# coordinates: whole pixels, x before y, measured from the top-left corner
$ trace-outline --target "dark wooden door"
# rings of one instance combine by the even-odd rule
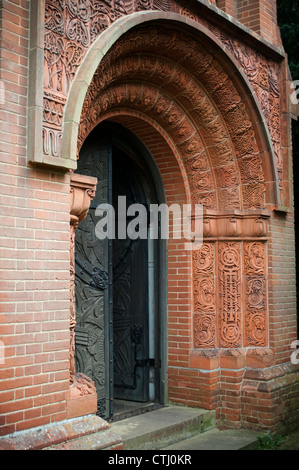
[[[148,325],[147,240],[124,238],[112,240],[107,239],[101,240],[97,238],[95,227],[100,218],[96,216],[96,209],[99,204],[113,204],[115,211],[115,223],[118,219],[118,195],[126,196],[127,206],[133,203],[145,203],[142,187],[138,179],[138,170],[127,155],[105,143],[88,145],[81,151],[77,172],[99,178],[97,190],[86,219],[80,223],[76,231],[75,244],[76,277],[75,286],[76,304],[75,353],[76,371],[84,373],[94,380],[98,396],[98,414],[106,419],[113,414],[113,398],[120,398],[137,401],[148,401],[149,373],[148,346]]]
[[[113,245],[113,298],[114,364],[114,397],[117,398],[144,402],[149,400],[149,380],[148,323],[148,239],[132,239],[128,237],[121,239],[115,239]],[[118,210],[118,196],[125,196],[127,207],[133,204],[141,204],[146,210],[146,202],[143,189],[138,178],[138,167],[122,152],[115,150],[113,157],[113,199],[117,220],[119,215]],[[137,213],[126,217],[126,226],[130,223]],[[140,226],[136,228],[140,233]],[[123,210],[120,216],[124,217]]]
[[[113,411],[112,395],[113,385],[111,380],[112,374],[112,268],[111,260],[112,251],[112,241],[107,239],[100,240],[96,235],[96,225],[100,218],[96,216],[96,209],[99,204],[111,203],[111,161],[112,155],[110,146],[106,144],[100,145],[91,145],[81,151],[77,173],[98,177],[98,183],[95,197],[92,202],[87,216],[78,226],[75,236],[75,267],[76,271],[75,282],[76,312],[75,343],[75,363],[77,372],[82,372],[94,380],[98,397],[98,414],[107,419]]]

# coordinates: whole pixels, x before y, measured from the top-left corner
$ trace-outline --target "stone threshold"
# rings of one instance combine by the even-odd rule
[[[88,415],[79,418],[75,418],[30,429],[16,432],[6,436],[0,437],[0,450],[115,450],[121,450],[123,446],[120,437],[111,430],[111,425],[97,415]]]

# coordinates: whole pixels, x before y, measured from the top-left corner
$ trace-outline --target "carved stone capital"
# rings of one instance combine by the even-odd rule
[[[85,218],[88,212],[90,205],[91,200],[94,198],[96,189],[97,182],[97,178],[89,176],[74,173],[71,175],[71,179],[70,186],[71,184],[70,195],[70,223],[76,228],[81,221]]]
[[[203,238],[206,239],[248,239],[263,238],[267,237],[268,225],[270,214],[267,210],[253,210],[243,211],[239,210],[221,211],[211,211],[204,210],[203,215]]]

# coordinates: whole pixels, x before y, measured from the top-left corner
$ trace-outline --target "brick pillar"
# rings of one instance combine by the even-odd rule
[[[216,3],[218,8],[233,17],[235,17],[237,16],[236,11],[237,10],[236,5],[236,1],[234,0],[218,0]]]
[[[241,0],[237,2],[237,19],[246,26],[253,30],[272,43],[277,43],[279,37],[277,23],[276,0]]]

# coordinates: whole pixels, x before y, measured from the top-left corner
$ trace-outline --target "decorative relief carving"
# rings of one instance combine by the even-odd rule
[[[246,300],[247,308],[251,310],[258,309],[265,309],[265,279],[254,277],[256,278],[248,278],[246,284]]]
[[[195,311],[194,320],[194,343],[196,348],[210,348],[215,347],[216,337],[216,311],[215,288],[214,257],[214,244],[210,243],[204,243],[202,247],[197,251],[193,253],[194,290],[194,307]]]
[[[241,180],[243,184],[249,183],[260,182],[264,182],[264,176],[263,172],[261,158],[257,154],[253,156],[249,156],[239,159],[238,163],[240,171],[241,176]]]
[[[227,166],[216,168],[215,171],[217,186],[221,188],[228,187],[233,187],[238,185],[239,184],[239,180],[236,167],[235,165],[227,165]]]
[[[201,249],[193,253],[194,299],[194,344],[196,348],[232,348],[246,346],[265,346],[267,342],[267,293],[265,241],[236,242],[228,241],[208,242],[204,241]],[[260,219],[254,217],[248,220],[248,228],[244,230],[241,223],[242,218],[217,215],[220,226],[220,233],[214,213],[214,218],[204,216],[204,238],[226,232],[229,228],[230,236],[240,238],[250,234],[254,237],[254,226]],[[218,280],[216,290],[214,265],[217,267]],[[241,253],[245,260],[241,264]],[[243,263],[243,273],[240,267]]]
[[[243,204],[243,208],[246,209],[263,208],[265,205],[265,195],[266,189],[264,183],[257,183],[255,184],[249,184],[242,186]]]
[[[265,276],[265,247],[264,243],[260,242],[244,242],[244,264],[245,274],[249,276],[258,275]]]
[[[199,47],[197,41],[179,32],[165,33],[155,27],[147,27],[145,35],[137,31],[128,36],[129,40],[115,46],[109,60],[102,59],[107,66],[102,82],[98,82],[98,91],[122,76],[152,77],[168,87],[171,77],[173,90],[180,88],[180,99],[182,104],[195,103],[190,109],[190,115],[208,121],[204,126],[207,138],[206,143],[211,147],[228,142],[227,134],[218,117],[214,120],[215,115],[210,103],[205,102],[205,95],[190,74],[171,67],[169,63],[163,64],[150,56],[135,58],[117,63],[115,59],[125,55],[129,56],[132,51],[150,50],[153,54],[165,49],[169,57],[175,60],[179,54],[183,57],[182,64],[204,83],[208,91],[213,97],[218,108],[222,112],[233,142],[237,156],[258,155],[258,148],[251,122],[246,112],[245,106],[230,80],[213,56]],[[58,1],[46,0],[45,61],[45,90],[61,93],[65,97],[78,67],[91,44],[101,32],[120,16],[143,10],[156,9],[167,11],[177,11],[208,26],[207,22],[197,16],[195,12],[167,0],[130,0],[126,1],[112,0],[100,2],[93,0],[86,2],[75,0]],[[279,173],[281,173],[280,140],[280,119],[278,73],[278,66],[274,62],[270,64],[260,55],[229,37],[215,27],[210,26],[214,33],[232,53],[240,63],[253,85],[262,105],[266,118],[269,122],[275,152],[277,156]],[[61,133],[48,131],[50,121],[55,124],[61,121],[61,103],[57,102],[56,110],[45,101],[44,150],[48,155],[59,155]],[[244,208],[262,207],[264,203],[264,189],[259,186],[245,186],[242,192],[245,201]],[[208,151],[212,162],[216,166],[232,161],[234,152],[230,145],[223,153],[212,149]],[[253,182],[256,174],[259,182],[264,186],[262,173],[257,163],[249,178],[243,161],[242,183]],[[231,189],[228,194],[224,192],[230,207],[238,207],[236,189]],[[157,114],[165,116],[165,102],[160,101],[160,107],[153,108]],[[102,113],[105,108],[104,102],[102,108],[96,110]],[[210,207],[215,207],[214,203],[208,203]],[[194,148],[191,142],[190,150]],[[225,159],[220,161],[220,155]]]
[[[245,297],[244,307],[245,309],[245,346],[265,346],[267,342],[266,338],[267,328],[267,320],[266,309],[267,311],[266,298],[267,284],[265,274],[266,276],[266,261],[265,244],[262,242],[246,242],[244,245],[244,263]]]
[[[228,188],[220,188],[218,191],[218,206],[220,210],[235,209],[241,208],[240,207],[240,188],[238,187],[232,187]]]
[[[45,155],[49,155],[57,157],[60,155],[61,147],[62,131],[56,129],[48,128],[44,126],[42,131],[43,133],[43,151]]]
[[[194,281],[195,306],[195,311],[210,312],[215,312],[215,299],[214,278],[200,277]]]
[[[240,172],[243,183],[259,182],[258,186],[244,186],[241,195],[239,188],[239,171],[232,167],[226,177],[219,176],[219,203],[221,208],[240,208],[240,199],[244,198],[244,208],[263,207],[265,188],[259,153],[254,131],[245,106],[229,78],[212,56],[202,51],[195,41],[178,32],[171,33],[149,26],[144,29],[143,44],[136,31],[127,33],[122,42],[114,45],[101,64],[89,89],[82,115],[81,128],[85,130],[80,140],[83,141],[88,130],[88,121],[92,122],[92,116],[97,116],[116,106],[129,106],[151,114],[160,124],[170,132],[184,159],[188,158],[188,154],[200,153],[204,150],[203,140],[208,149],[208,158],[214,167],[223,166],[226,162],[236,165],[234,155],[243,160]],[[208,183],[207,176],[202,174],[198,179],[195,172],[193,178],[191,172],[191,185],[200,200],[202,192],[212,194],[213,179]],[[115,82],[145,77],[145,70],[147,82],[162,86],[159,91],[147,86],[139,90],[135,82],[111,87]],[[146,51],[152,48],[153,53],[160,50],[166,50],[169,58],[162,61],[159,57],[149,56]],[[179,47],[182,52],[185,70],[171,60],[177,57]],[[215,100],[217,108],[210,99],[193,76],[202,81]],[[174,97],[177,105],[162,92],[163,88]],[[252,169],[250,175],[247,171],[250,158],[252,158]],[[190,120],[197,123],[202,140]],[[190,119],[186,119],[186,115],[182,108],[188,107]],[[215,207],[214,194],[213,200],[207,201],[209,207]],[[110,89],[102,94],[101,90],[109,85]],[[202,164],[202,170],[211,163]],[[223,105],[228,95],[231,99]],[[218,176],[225,170],[218,170]],[[91,128],[95,126],[97,122],[93,122]],[[222,111],[221,117],[217,107]],[[203,195],[202,202],[207,199]]]
[[[259,312],[261,311],[256,312],[245,312],[245,331],[246,341],[245,345],[252,346],[258,346],[262,347],[267,345],[266,335],[267,333],[267,317],[265,312]]]
[[[66,98],[72,81],[78,68],[91,45],[102,31],[106,29],[117,19],[121,16],[144,10],[155,9],[166,11],[171,10],[172,0],[105,0],[101,1],[95,0],[84,1],[80,0],[46,0],[45,5],[44,65],[44,86],[45,92],[61,93],[63,98]],[[44,132],[44,150],[47,155],[60,156],[60,147],[54,141],[54,134],[49,134],[48,130],[49,124],[49,106],[45,101]],[[55,104],[59,111],[55,111],[54,115],[61,114],[60,101]],[[61,123],[59,128],[61,132]]]
[[[215,348],[216,326],[216,319],[215,315],[209,314],[194,314],[194,342],[196,348]]]
[[[204,243],[201,248],[193,253],[193,270],[195,275],[207,274],[212,275],[214,271],[214,247],[213,243]]]
[[[240,347],[242,342],[241,321],[241,274],[240,243],[226,242],[228,243],[220,242],[218,246],[218,259],[219,291],[219,316],[220,314],[218,329],[219,327],[219,343],[220,347],[230,348],[235,347]]]
[[[241,65],[243,70],[247,76],[254,90],[259,101],[269,128],[270,133],[276,159],[276,163],[278,172],[280,189],[282,190],[282,166],[281,135],[281,111],[280,100],[279,75],[279,64],[264,58],[260,53],[255,51],[249,47],[242,44],[238,41],[227,36],[224,32],[213,26],[208,25],[213,32],[228,49]]]
[[[256,239],[260,237],[266,237],[268,228],[268,220],[270,216],[270,212],[256,210],[251,212],[236,210],[226,210],[225,212],[221,213],[212,210],[204,209],[203,214],[203,235],[204,239],[210,238],[219,239],[232,238],[241,240],[245,238],[252,238]],[[252,250],[252,255],[254,253],[258,254],[259,245],[253,245],[248,248],[246,244],[246,249]],[[254,258],[246,255],[245,264],[247,271],[248,268],[246,263],[253,262]],[[256,265],[251,273],[246,271],[246,273],[251,275],[256,273]]]

